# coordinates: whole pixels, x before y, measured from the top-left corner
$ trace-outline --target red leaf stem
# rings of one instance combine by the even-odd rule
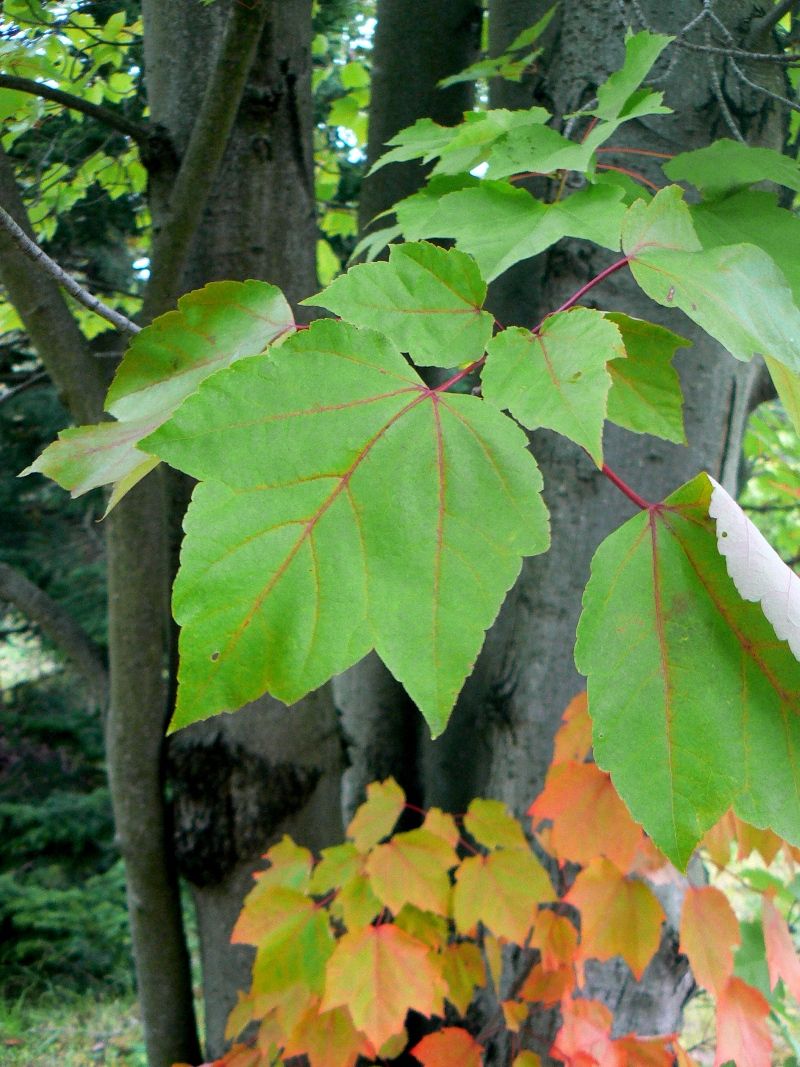
[[[484,363],[486,359],[486,354],[479,359],[475,361],[465,368],[459,371],[449,379],[429,391],[432,394],[448,391],[449,387],[460,381],[480,368]]]
[[[654,505],[647,501],[637,493],[629,486],[612,470],[608,466],[604,464],[601,470],[604,475],[630,500],[638,507],[643,510],[650,510]]]
[[[614,171],[628,176],[638,182],[646,185],[655,191],[659,191],[661,187],[645,177],[639,172],[630,169],[609,164],[597,163],[597,170]]]
[[[656,151],[631,147],[609,146],[604,146],[597,149],[598,153],[631,154],[646,156],[664,159],[670,159],[674,158],[674,154],[670,153],[663,153]]]
[[[572,307],[588,292],[611,275],[626,266],[629,261],[628,257],[624,257],[607,267],[578,290],[564,303],[553,312],[548,313],[545,319],[551,315],[568,310]],[[534,328],[533,333],[539,333],[544,321],[544,318],[540,324]]]

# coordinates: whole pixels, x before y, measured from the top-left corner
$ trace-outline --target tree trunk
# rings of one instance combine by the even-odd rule
[[[224,1027],[238,990],[248,987],[252,952],[229,944],[231,930],[262,854],[283,833],[318,849],[342,837],[339,790],[344,754],[329,686],[289,710],[267,697],[232,716],[222,716],[179,732],[170,742],[168,763],[177,867],[191,883],[198,922],[203,973],[207,1056],[219,1056],[225,1047]],[[201,225],[193,236],[179,291],[193,290],[214,279],[262,278],[280,286],[293,305],[316,290],[315,247],[316,243],[310,76],[311,0],[271,1],[252,65]],[[188,151],[194,125],[232,7],[219,3],[201,9],[193,0],[145,0],[146,79],[152,118],[167,130],[179,158]],[[154,232],[170,225],[170,172],[155,169],[151,198]],[[173,510],[189,497],[185,480],[171,476]],[[176,560],[179,536],[173,536],[172,553]],[[152,306],[160,306],[159,294],[152,295]]]
[[[533,434],[532,446],[545,478],[544,495],[551,513],[553,545],[548,554],[528,560],[487,641],[444,735],[432,744],[418,720],[415,769],[409,768],[408,726],[394,726],[394,764],[374,724],[386,733],[390,686],[372,663],[355,668],[337,683],[337,695],[356,748],[351,759],[359,779],[348,792],[391,769],[414,783],[422,803],[462,812],[475,793],[500,797],[520,816],[541,789],[551,756],[553,735],[567,702],[584,685],[573,665],[572,648],[591,557],[601,540],[634,512],[631,506],[600,474],[580,448],[553,433]],[[661,499],[703,468],[733,487],[749,397],[760,368],[736,363],[688,320],[650,303],[627,274],[619,271],[586,303],[625,311],[666,325],[694,341],[677,359],[684,389],[688,448],[608,427],[605,452],[610,466],[650,499]],[[492,90],[492,106],[521,107],[535,102],[549,107],[558,118],[591,101],[598,84],[622,63],[626,23],[618,7],[599,0],[562,6],[544,41],[547,46],[535,76],[521,85],[498,84]],[[675,153],[705,145],[718,136],[730,136],[705,55],[678,48],[661,86],[680,114],[647,118],[624,127],[613,143]],[[635,983],[626,968],[611,964],[588,967],[587,992],[613,1007],[617,1032],[664,1033],[676,1030],[692,981],[671,930],[641,983]],[[575,241],[533,261],[521,264],[491,287],[490,306],[502,323],[533,324],[611,261],[608,254]],[[783,124],[767,98],[752,92],[727,71],[722,74],[726,102],[749,142],[783,148]],[[490,5],[491,39],[495,55],[551,5],[535,0],[494,0]],[[655,30],[677,34],[699,11],[696,0],[653,1],[635,6]],[[755,4],[728,1],[714,9],[740,43]],[[542,1054],[552,1042],[555,1020],[551,1012],[532,1019],[525,1039]],[[396,85],[382,88],[391,97],[408,91],[408,75],[398,70]],[[780,91],[780,74],[763,66],[749,78],[778,80],[772,91]],[[676,923],[679,899],[661,894],[672,923]],[[395,695],[395,715],[404,714],[407,701]],[[647,177],[666,183],[654,167],[646,167]],[[373,106],[379,113],[384,99],[376,94]],[[380,13],[396,5],[385,0]]]

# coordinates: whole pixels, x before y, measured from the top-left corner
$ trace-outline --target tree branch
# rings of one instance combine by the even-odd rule
[[[749,30],[748,37],[754,41],[772,29],[788,14],[798,5],[798,0],[781,0],[773,9],[751,23]]]
[[[5,74],[0,74],[0,87],[25,93],[58,103],[71,110],[77,111],[91,117],[129,137],[140,145],[147,145],[152,134],[148,125],[131,120],[108,107],[95,104],[68,92],[28,78]]]
[[[80,672],[93,696],[101,708],[105,708],[108,698],[109,681],[105,665],[99,649],[71,614],[18,570],[8,564],[0,562],[0,599],[9,602],[42,631],[67,657]]]
[[[99,316],[104,318],[119,329],[131,333],[139,333],[141,328],[125,316],[109,307],[82,287],[78,282],[45,253],[43,249],[29,236],[24,231],[4,208],[0,205],[0,225],[10,236],[24,253],[44,271],[49,274],[79,302]]]
[[[192,240],[199,226],[220,167],[267,16],[268,6],[265,0],[257,0],[255,4],[233,3],[231,9],[219,55],[209,78],[187,147],[181,162],[170,198],[170,213],[165,224],[154,239],[151,260],[152,266],[142,313],[143,320],[147,322],[173,305],[180,292],[181,279]]]
[[[80,423],[97,422],[102,413],[106,387],[110,376],[105,365],[91,358],[90,350],[56,282],[28,257],[5,230],[0,226],[0,279],[46,369],[74,419]],[[0,146],[0,199],[16,222],[28,235],[32,234],[10,160]]]

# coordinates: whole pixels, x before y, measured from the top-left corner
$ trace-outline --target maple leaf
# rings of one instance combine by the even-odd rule
[[[609,1009],[600,1002],[584,999],[576,1000],[568,997],[562,1002],[561,1009],[563,1022],[550,1052],[551,1056],[563,1058],[567,1064],[584,1065],[596,1064],[600,1067],[624,1067],[624,1062],[610,1035],[613,1018]]]
[[[741,599],[718,552],[716,532],[708,511],[714,486],[702,473],[662,502],[637,515],[608,537],[595,554],[575,646],[576,665],[588,678],[589,703],[594,724],[594,752],[598,765],[609,771],[620,796],[656,844],[679,867],[685,867],[699,839],[732,805],[743,820],[770,827],[791,840],[800,840],[800,802],[796,769],[800,752],[800,665],[784,642],[779,642],[760,607]],[[714,701],[707,700],[709,665],[714,662]],[[608,633],[615,633],[614,652],[610,652]]]
[[[347,836],[352,840],[359,852],[365,852],[391,833],[405,805],[405,794],[394,778],[390,777],[381,782],[372,782],[367,787],[367,799],[357,810],[347,828]]]
[[[481,376],[483,393],[487,400],[502,409],[507,409],[530,430],[545,427],[557,431],[585,448],[598,465],[602,465],[602,433],[607,411],[607,400],[612,381],[606,365],[611,361],[626,358],[619,328],[600,312],[583,307],[549,315],[535,333],[518,327],[506,328],[488,343],[486,364]]]
[[[694,975],[699,984],[717,995],[721,993],[733,972],[734,960],[732,950],[742,942],[738,920],[725,894],[714,886],[693,887],[689,886],[684,897],[680,927],[680,951],[688,957]]]
[[[319,861],[314,869],[309,882],[309,891],[316,895],[325,894],[343,885],[354,877],[363,874],[364,855],[356,847],[354,843],[348,841],[341,844],[323,849]]]
[[[770,987],[774,988],[778,980],[782,979],[786,987],[795,999],[800,1003],[800,960],[786,921],[768,895],[763,896],[763,925],[767,964],[769,969]]]
[[[386,843],[375,847],[368,856],[365,867],[375,894],[392,912],[397,913],[406,903],[447,917],[450,912],[451,883],[448,872],[459,863],[459,859],[453,848],[440,837],[422,828],[396,834]]]
[[[504,848],[529,849],[529,845],[522,828],[510,813],[506,805],[499,801],[491,799],[475,798],[470,804],[463,821],[466,830],[478,843],[490,849],[500,847]]]
[[[267,356],[242,360],[211,378],[144,444],[174,465],[206,481],[196,488],[186,519],[180,571],[174,590],[174,614],[182,628],[179,692],[172,730],[269,693],[291,704],[374,649],[422,710],[434,735],[440,734],[504,597],[519,573],[523,556],[545,550],[549,541],[541,478],[521,428],[477,397],[429,388],[386,336],[327,318],[294,335]]]
[[[443,950],[447,944],[449,933],[449,927],[448,920],[440,915],[420,909],[411,904],[405,904],[394,917],[394,921],[397,926],[432,949],[439,951]]]
[[[447,945],[439,958],[442,974],[447,986],[446,998],[462,1015],[466,1013],[476,988],[485,986],[486,978],[483,959],[477,945],[468,940]]]
[[[359,1056],[372,1057],[376,1051],[363,1034],[357,1031],[346,1008],[338,1007],[326,1012],[319,1012],[318,1002],[314,1002],[308,1008],[286,1039],[283,1050],[283,1059],[303,1055],[308,1057],[310,1067],[353,1067]]]
[[[541,1067],[542,1062],[540,1057],[535,1053],[528,1050],[524,1050],[517,1055],[513,1061],[512,1067]]]
[[[609,861],[601,857],[594,860],[578,874],[575,881],[564,899],[581,912],[581,939],[579,957],[580,962],[590,959],[607,960],[618,955],[627,962],[636,979],[640,979],[659,946],[661,925],[665,917],[661,905],[648,885],[638,880],[628,879]]]
[[[117,421],[65,430],[23,474],[38,472],[48,475],[76,497],[100,485],[115,482],[107,512],[159,461],[138,447],[142,439],[164,423],[183,401],[205,378],[242,357],[255,355],[295,328],[292,313],[280,289],[257,280],[214,282],[179,299],[177,309],[159,317],[136,335],[120,364],[106,398],[105,408]]]
[[[407,1012],[413,1009],[425,1015],[442,1014],[443,982],[426,945],[411,937],[392,923],[387,923],[379,926],[368,926],[354,933],[347,933],[339,940],[327,966],[324,997],[321,1005],[323,1012],[338,1007],[347,1007],[355,1024],[378,1049],[403,1028]]]
[[[439,808],[433,807],[428,810],[423,825],[425,830],[443,839],[454,849],[459,842],[460,838],[459,831],[453,816],[440,810]]]
[[[740,979],[731,977],[717,998],[717,1043],[714,1067],[719,1067],[731,1061],[739,1067],[771,1067],[772,1040],[767,1025],[767,1019],[770,1009],[769,1004],[760,992]]]
[[[569,761],[550,767],[544,789],[528,810],[535,820],[549,819],[553,821],[549,841],[550,849],[559,860],[586,864],[598,855],[604,855],[623,871],[629,869],[643,836],[641,828],[634,821],[614,788],[609,775],[593,764]]]
[[[551,909],[543,909],[538,914],[530,941],[530,946],[539,950],[541,957],[541,965],[546,970],[555,970],[565,964],[571,964],[576,955],[578,946],[578,932],[574,924],[565,916],[559,915]]]
[[[518,1033],[521,1027],[527,1019],[530,1013],[530,1009],[529,1005],[518,1000],[506,1000],[501,1002],[501,1007],[506,1025],[506,1028],[513,1033]]]
[[[562,716],[562,724],[557,731],[554,740],[554,749],[551,766],[569,761],[583,762],[590,752],[592,743],[592,725],[588,710],[588,698],[585,690],[576,695],[569,703]]]
[[[575,983],[575,973],[572,965],[563,965],[554,970],[547,970],[540,964],[536,964],[527,977],[518,995],[523,999],[533,1003],[539,1002],[548,1005],[559,1003]]]
[[[620,1067],[673,1067],[674,1061],[674,1056],[669,1046],[674,1037],[673,1035],[654,1038],[644,1038],[633,1035],[627,1035],[614,1041],[614,1047],[620,1058]]]
[[[448,251],[425,242],[391,245],[389,260],[357,265],[338,277],[321,293],[301,303],[325,307],[352,324],[379,330],[419,365],[453,366],[480,358],[492,333],[493,319],[489,313],[481,310],[487,287],[473,258],[453,249]]]
[[[466,1031],[459,1027],[446,1027],[439,1031],[428,1035],[411,1049],[411,1054],[425,1067],[481,1067],[483,1047]]]
[[[485,856],[481,855],[466,858],[458,869],[453,897],[453,914],[457,928],[462,934],[470,934],[480,921],[497,936],[523,945],[534,921],[538,902],[554,900],[553,889],[546,871],[530,851],[504,849]]]

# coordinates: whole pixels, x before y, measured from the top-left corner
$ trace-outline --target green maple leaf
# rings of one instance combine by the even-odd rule
[[[772,149],[752,146],[728,139],[721,139],[703,148],[677,155],[663,165],[664,173],[673,181],[687,181],[710,197],[718,197],[737,189],[768,180],[785,186],[800,193],[800,166],[797,161]]]
[[[695,232],[680,188],[673,186],[662,190],[649,204],[635,203],[629,210],[623,229],[623,244],[634,277],[644,292],[661,305],[679,308],[737,358],[746,361],[760,354],[785,366],[791,373],[800,373],[800,313],[785,278],[773,259],[761,249],[744,243],[704,249]]]
[[[677,349],[692,344],[688,340],[659,325],[614,312],[606,314],[606,319],[618,326],[627,358],[611,360],[607,366],[612,382],[607,404],[608,420],[635,432],[652,434],[677,443],[686,443],[683,421],[683,396],[679,378],[671,362]]]
[[[164,423],[182,402],[205,378],[243,356],[256,354],[295,328],[293,315],[282,293],[274,286],[258,281],[240,282],[215,282],[180,298],[177,309],[159,317],[137,335],[126,352],[107,395],[105,408],[117,421],[65,430],[22,474],[43,473],[76,496],[105,484],[114,483],[108,511],[159,461],[139,447],[142,439]]]
[[[503,802],[491,799],[476,798],[470,804],[464,819],[465,828],[475,841],[488,848],[528,849],[529,845],[521,825],[510,813]]]
[[[420,707],[435,734],[440,733],[504,596],[519,572],[522,556],[544,551],[548,542],[546,512],[539,495],[542,480],[520,428],[477,398],[429,389],[385,336],[323,319],[267,355],[240,362],[209,379],[145,445],[176,466],[206,481],[197,488],[185,522],[186,536],[174,597],[174,615],[182,627],[179,693],[173,728],[237,707],[267,691],[290,704],[358,660],[373,647]]]
[[[594,752],[598,765],[608,771],[630,811],[673,862],[684,868],[702,834],[732,806],[740,817],[760,827],[768,825],[788,840],[800,843],[800,666],[786,642],[779,640],[759,605],[743,600],[728,573],[709,511],[713,485],[703,473],[658,505],[635,517],[607,538],[596,552],[585,594],[575,653],[578,669],[588,676],[589,704],[594,726]]]
[[[510,328],[497,335],[489,344],[487,362],[482,374],[483,391],[487,400],[501,408],[508,408],[516,418],[529,428],[548,427],[568,437],[586,449],[598,465],[602,466],[602,433],[611,381],[607,366],[611,360],[624,359],[625,353],[619,329],[600,312],[576,307],[570,311],[553,314],[546,319],[536,333],[519,328]]]
[[[418,364],[449,367],[479,359],[492,333],[493,317],[481,309],[486,295],[486,285],[474,261],[468,256],[455,250],[446,251],[428,243],[420,242],[392,246],[388,262],[377,262],[358,265],[336,279],[322,293],[302,303],[325,307],[344,319],[357,325],[378,329]]]

